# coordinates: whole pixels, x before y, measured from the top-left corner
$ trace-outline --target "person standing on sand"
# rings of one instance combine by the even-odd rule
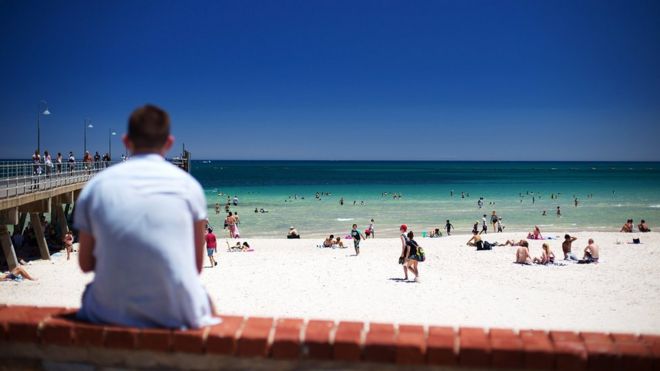
[[[445,227],[447,235],[448,236],[450,236],[451,229],[453,229],[453,225],[450,222],[450,220],[446,220],[446,224]]]
[[[211,264],[211,268],[218,265],[214,258],[214,255],[217,251],[217,241],[216,237],[213,233],[212,228],[207,228],[207,232],[205,236],[206,247],[207,251],[207,255],[209,258]]]
[[[359,247],[361,239],[366,239],[366,238],[357,228],[357,224],[353,224],[352,227],[350,234],[353,239],[355,251],[357,257],[359,254]]]
[[[572,242],[573,242],[578,239],[575,237],[570,236],[569,234],[565,234],[564,238],[565,238],[564,242],[562,244],[562,248],[564,255],[564,260],[572,260],[577,261],[578,259],[571,251],[572,246]]]
[[[236,224],[236,222],[232,212],[228,212],[228,215],[225,220],[225,225],[228,230],[229,230],[230,238],[235,238]]]
[[[212,303],[199,278],[203,266],[204,246],[204,231],[207,214],[206,201],[202,187],[192,176],[165,160],[164,156],[173,145],[168,114],[156,106],[146,105],[135,110],[129,118],[128,132],[122,139],[132,158],[100,172],[86,184],[77,202],[74,214],[75,226],[79,231],[79,264],[82,272],[94,272],[93,281],[85,288],[80,309],[77,314],[78,319],[94,323],[145,328],[161,328],[176,329],[197,328],[219,323],[220,319],[215,317]]]
[[[366,232],[365,230],[365,234],[366,234],[372,238],[375,238],[375,223],[373,218],[372,220],[371,218],[370,223],[368,227]]]
[[[492,229],[494,232],[497,231],[498,217],[495,210],[492,211],[491,219],[491,223],[493,228]]]
[[[404,254],[405,264],[403,265],[415,275],[414,282],[419,282],[419,276],[418,263],[419,259],[418,252],[419,245],[414,240],[414,234],[412,230],[407,233],[407,246],[406,251]]]
[[[556,209],[556,213],[557,217],[561,217],[561,213],[560,206],[557,206]]]
[[[406,256],[408,243],[408,237],[406,233],[407,231],[407,225],[403,223],[400,227],[400,234],[401,232],[400,238],[402,246],[401,250],[402,248],[401,254],[399,260],[399,264],[403,265],[404,276],[404,280],[408,280],[408,269],[406,264],[405,263]]]
[[[482,221],[482,228],[481,233],[487,234],[487,228],[488,226],[486,217],[488,216],[485,214],[483,214]]]

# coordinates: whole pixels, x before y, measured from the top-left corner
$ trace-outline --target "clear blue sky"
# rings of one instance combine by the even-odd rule
[[[47,99],[52,115],[41,119],[42,150],[82,153],[84,117],[89,117],[96,126],[88,131],[88,148],[107,152],[108,127],[123,133],[129,112],[148,101],[163,107],[171,114],[178,150],[183,141],[196,158],[223,159],[585,160],[660,160],[660,1],[230,1],[42,1],[0,0],[0,158],[28,157],[36,147],[36,113],[38,100]],[[114,137],[113,150],[118,155],[119,137]]]

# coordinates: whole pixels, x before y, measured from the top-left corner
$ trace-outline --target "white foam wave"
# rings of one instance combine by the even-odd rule
[[[337,221],[350,221],[354,220],[354,218],[336,218]]]
[[[647,206],[650,208],[660,208],[660,204],[654,204],[652,205]]]

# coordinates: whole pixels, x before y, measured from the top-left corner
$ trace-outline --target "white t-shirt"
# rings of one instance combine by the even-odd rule
[[[92,322],[117,324],[138,327],[195,328],[220,322],[212,314],[209,298],[200,281],[196,266],[193,222],[207,219],[206,200],[201,186],[191,176],[156,154],[133,156],[131,160],[111,167],[95,176],[84,188],[75,206],[74,222],[76,228],[92,235],[95,239],[94,256],[96,260],[94,280],[86,287],[78,317]]]

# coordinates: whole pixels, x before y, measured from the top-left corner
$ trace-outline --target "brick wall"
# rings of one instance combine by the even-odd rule
[[[104,366],[155,368],[218,368],[218,362],[240,368],[251,368],[271,362],[279,367],[314,368],[319,365],[339,365],[343,368],[360,368],[366,365],[391,366],[444,366],[454,368],[468,367],[486,369],[628,370],[660,370],[660,335],[530,330],[490,329],[464,327],[460,328],[412,325],[300,319],[224,316],[221,324],[201,329],[178,331],[93,325],[74,320],[75,309],[0,305],[0,360],[20,365],[32,364],[38,369],[48,362],[58,362]]]

